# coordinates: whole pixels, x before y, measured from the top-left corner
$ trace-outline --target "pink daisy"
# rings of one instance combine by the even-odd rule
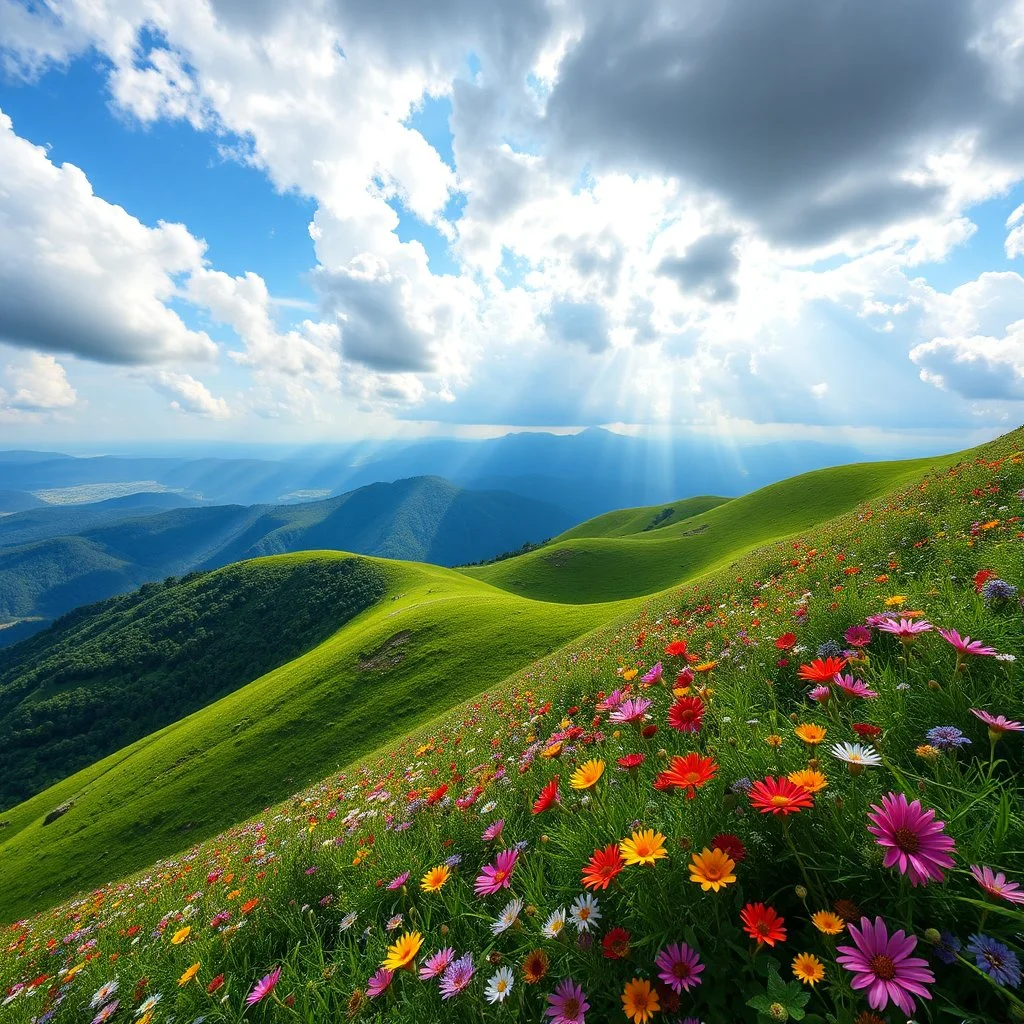
[[[938,633],[957,650],[959,656],[965,655],[986,656],[994,656],[998,653],[995,649],[983,645],[981,641],[973,640],[968,636],[963,637],[955,630],[939,628]]]
[[[442,999],[446,1000],[457,995],[467,988],[473,978],[474,970],[471,953],[466,953],[463,957],[453,962],[446,970],[440,982],[440,990]]]
[[[91,1022],[91,1024],[104,1024],[114,1016],[119,1009],[120,1001],[116,999],[107,1004],[100,1009]]]
[[[923,810],[919,801],[908,802],[904,794],[890,793],[882,797],[881,806],[872,805],[868,818],[871,823],[867,830],[875,836],[878,844],[887,850],[882,864],[888,868],[895,866],[908,877],[912,886],[926,884],[929,880],[944,881],[944,869],[952,867],[954,860],[951,855],[955,845],[953,838],[943,834],[944,822],[935,820],[935,810]]]
[[[426,959],[419,971],[419,978],[424,981],[430,980],[443,974],[454,960],[454,950],[451,946],[436,952]]]
[[[917,635],[932,630],[932,624],[924,620],[917,621],[910,619],[902,618],[898,620],[892,619],[877,623],[879,631],[893,634],[903,641],[914,639]]]
[[[557,984],[554,992],[548,995],[547,999],[550,1004],[544,1014],[552,1018],[552,1024],[584,1024],[586,1012],[590,1007],[582,988],[568,977]]]
[[[808,696],[813,700],[822,704],[826,703],[832,695],[831,689],[823,684],[815,687],[810,691]]]
[[[659,661],[647,672],[641,678],[641,682],[648,684],[659,682],[663,674],[663,667],[661,662]]]
[[[498,838],[502,833],[504,826],[504,819],[498,819],[488,825],[482,834],[482,840],[486,842],[491,842]]]
[[[616,689],[595,706],[597,711],[611,711],[618,707],[626,699],[625,694],[622,690]]]
[[[277,967],[257,982],[252,990],[246,998],[246,1004],[250,1006],[260,1002],[272,992],[278,982],[281,972],[281,968]]]
[[[366,993],[371,998],[375,998],[385,992],[388,988],[393,980],[394,972],[388,969],[382,967],[375,972],[370,978],[367,983]]]
[[[971,712],[988,727],[990,733],[999,736],[1008,731],[1015,732],[1024,731],[1024,724],[1016,721],[1009,720],[1003,715],[994,716],[988,712],[980,709],[970,708]]]
[[[931,995],[925,986],[934,983],[935,978],[924,959],[910,956],[917,944],[916,936],[907,936],[901,928],[889,936],[886,925],[880,916],[873,922],[864,916],[858,925],[849,924],[848,931],[855,945],[837,947],[837,961],[855,976],[851,984],[854,990],[868,989],[867,996],[869,1005],[876,1010],[885,1009],[891,1001],[906,1014],[913,1014],[915,1007],[914,996],[930,1000]]]
[[[647,710],[651,707],[652,701],[644,698],[632,698],[624,701],[613,710],[609,717],[609,721],[619,724],[627,724],[642,721]]]
[[[850,627],[845,631],[844,636],[845,641],[852,647],[859,648],[865,647],[871,642],[872,634],[870,629],[861,625],[855,625]]]
[[[1007,881],[1005,874],[1001,872],[995,873],[992,868],[985,866],[972,865],[970,869],[978,885],[993,897],[1001,898],[1015,905],[1024,905],[1024,893],[1021,889],[1020,883]]]
[[[705,968],[700,962],[697,952],[685,943],[676,943],[668,946],[658,953],[655,962],[659,970],[659,978],[678,994],[700,984],[702,980],[699,976]]]
[[[388,890],[396,890],[402,887],[408,879],[410,875],[410,871],[405,871],[393,879],[387,886]]]
[[[474,885],[475,894],[479,896],[490,895],[510,886],[511,875],[519,855],[518,849],[507,849],[499,852],[494,864],[483,867]]]
[[[867,699],[878,697],[878,693],[870,689],[862,680],[854,678],[852,674],[841,675],[837,674],[834,678],[834,684],[840,689],[844,696],[854,698]]]

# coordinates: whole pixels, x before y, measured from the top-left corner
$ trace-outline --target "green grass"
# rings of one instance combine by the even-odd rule
[[[387,595],[313,650],[195,713],[127,747],[0,815],[8,823],[0,832],[0,921],[82,888],[134,870],[253,813],[491,685],[621,611],[621,607],[592,605],[558,608],[522,599],[440,567],[371,559],[388,577]],[[406,630],[410,635],[384,656],[401,654],[401,661],[388,667],[360,669],[360,662]],[[352,557],[332,551],[275,556],[276,562]],[[41,821],[50,810],[72,799],[73,809],[45,828]]]
[[[783,481],[647,532],[642,529],[663,506],[611,513],[576,528],[542,549],[492,565],[462,569],[464,573],[500,588],[536,600],[570,603],[601,602],[648,595],[724,566],[749,550],[798,533],[959,458],[948,457],[859,464],[820,470]]]
[[[665,504],[616,510],[594,517],[564,532],[553,539],[553,543],[582,538],[601,537],[625,537],[662,529],[722,505],[732,499],[715,496],[697,496]]]

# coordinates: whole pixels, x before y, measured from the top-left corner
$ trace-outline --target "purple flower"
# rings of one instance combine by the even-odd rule
[[[446,947],[428,957],[419,971],[419,979],[424,980],[430,980],[444,973],[454,960],[454,948]]]
[[[667,946],[656,955],[655,962],[659,970],[659,978],[678,994],[700,984],[702,980],[699,976],[705,968],[700,962],[697,952],[685,943],[676,943]]]
[[[970,936],[966,949],[974,956],[977,966],[995,981],[1009,988],[1015,988],[1019,986],[1021,979],[1020,963],[1015,953],[1007,947],[993,938],[979,934]]]
[[[867,829],[886,850],[883,865],[888,868],[896,866],[901,873],[907,875],[912,886],[924,884],[931,880],[943,881],[945,868],[953,867],[954,860],[951,854],[955,846],[953,838],[943,834],[944,822],[935,820],[935,810],[923,810],[919,801],[908,802],[904,794],[890,793],[882,797],[881,806],[872,805],[868,818],[871,823]]]
[[[962,947],[960,940],[951,932],[945,930],[940,933],[939,940],[935,943],[934,954],[939,961],[946,965],[951,965],[957,962],[957,955]]]
[[[394,975],[393,971],[382,967],[375,972],[367,982],[367,995],[371,998],[375,998],[385,992],[391,984]]]
[[[641,677],[641,681],[648,684],[659,682],[662,678],[663,670],[662,662],[658,661],[650,670]]]
[[[851,647],[860,648],[867,646],[872,641],[872,634],[870,629],[861,625],[855,625],[848,628],[844,634],[844,639]]]
[[[930,729],[926,734],[926,738],[931,745],[940,750],[953,750],[971,744],[971,740],[963,735],[959,729],[953,726],[938,726]]]
[[[868,1003],[873,1010],[884,1010],[891,1001],[906,1014],[913,1014],[915,1006],[914,996],[929,1000],[932,996],[925,986],[934,983],[935,978],[924,959],[910,956],[917,944],[916,936],[907,936],[901,928],[889,936],[885,922],[877,916],[873,924],[868,917],[862,917],[859,926],[850,924],[848,930],[855,946],[837,946],[837,962],[855,975],[851,985],[854,990],[867,989]]]
[[[410,871],[405,871],[397,876],[388,883],[387,889],[393,891],[402,887],[408,879],[410,875]]]
[[[645,698],[631,698],[624,701],[613,710],[609,716],[609,721],[618,724],[626,724],[642,721],[647,711],[653,702]]]
[[[459,994],[467,988],[474,974],[474,969],[471,953],[466,953],[463,957],[453,962],[445,971],[440,982],[440,990],[442,999],[446,1000]]]

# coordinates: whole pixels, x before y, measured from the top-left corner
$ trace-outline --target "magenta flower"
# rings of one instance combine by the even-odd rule
[[[383,967],[379,969],[368,979],[366,991],[367,995],[371,998],[376,998],[385,992],[391,984],[394,975],[393,971]]]
[[[970,869],[974,878],[980,887],[993,897],[1001,898],[1013,904],[1024,906],[1024,893],[1021,889],[1020,883],[1007,881],[1005,874],[1001,872],[995,873],[992,868],[985,866],[972,865]]]
[[[596,705],[596,710],[601,711],[610,711],[615,709],[626,699],[623,690],[617,689],[608,694],[605,699]]]
[[[1024,731],[1024,724],[1016,721],[1009,720],[1003,715],[994,716],[988,712],[980,709],[970,708],[971,712],[988,727],[990,737],[997,738],[1001,737],[1003,733],[1008,731],[1017,732]]]
[[[447,947],[436,952],[426,959],[419,971],[419,978],[424,981],[430,980],[443,974],[453,962],[455,956],[453,947]]]
[[[650,670],[641,677],[641,682],[648,684],[659,682],[662,678],[663,668],[662,664],[659,660]]]
[[[918,799],[909,804],[904,794],[890,793],[882,797],[881,806],[872,805],[868,818],[871,823],[867,830],[874,835],[878,844],[887,850],[882,864],[888,868],[897,866],[900,872],[908,876],[912,886],[925,884],[930,880],[943,881],[945,869],[953,866],[954,861],[951,853],[956,845],[953,838],[943,834],[944,822],[935,820],[935,810],[923,810]]]
[[[457,995],[467,988],[474,974],[474,969],[471,953],[466,953],[463,957],[453,962],[445,971],[439,986],[442,997],[444,1001]]]
[[[514,848],[500,851],[496,857],[495,864],[483,867],[475,882],[474,888],[475,894],[479,896],[492,894],[510,886],[511,875],[519,855],[519,850]]]
[[[818,685],[811,690],[808,695],[811,699],[822,704],[826,703],[832,695],[831,689],[825,685]]]
[[[281,972],[281,968],[277,967],[257,982],[252,990],[246,998],[246,1004],[250,1006],[260,1002],[272,992],[278,982]]]
[[[488,825],[482,834],[482,840],[486,842],[491,842],[498,838],[502,833],[504,826],[504,819],[498,819]]]
[[[684,942],[667,945],[654,959],[659,970],[659,978],[678,994],[702,983],[699,975],[706,969],[699,959],[698,953]]]
[[[872,1009],[879,1010],[885,1009],[891,1001],[906,1014],[913,1014],[915,1006],[913,995],[928,1000],[932,996],[924,986],[934,983],[935,978],[924,959],[910,956],[917,944],[916,936],[907,936],[901,928],[889,936],[886,925],[881,917],[876,917],[873,925],[868,917],[862,917],[859,926],[850,924],[847,930],[856,945],[837,947],[837,962],[855,975],[851,984],[854,990],[868,989],[867,998]]]
[[[396,890],[400,888],[405,884],[409,877],[410,873],[409,871],[405,871],[390,881],[387,886],[388,890]]]
[[[844,634],[844,639],[851,647],[860,648],[867,646],[872,641],[872,634],[870,629],[861,625],[855,625],[848,628]]]
[[[870,689],[862,680],[854,678],[852,674],[836,674],[833,681],[845,696],[853,698],[867,699],[878,697],[878,693]]]
[[[993,648],[984,646],[981,641],[973,640],[968,636],[963,637],[955,630],[939,628],[938,633],[957,650],[959,656],[967,655],[984,656],[995,656],[998,652]]]
[[[653,702],[644,698],[631,698],[624,701],[616,707],[609,716],[609,721],[619,724],[627,724],[641,721]]]
[[[567,978],[559,982],[556,986],[555,991],[547,996],[549,1004],[544,1014],[552,1018],[552,1024],[584,1024],[586,1012],[590,1007],[582,988],[571,979]]]
[[[908,641],[914,639],[917,635],[932,630],[932,625],[925,620],[916,621],[911,619],[902,618],[876,623],[879,631],[895,635],[902,641]]]

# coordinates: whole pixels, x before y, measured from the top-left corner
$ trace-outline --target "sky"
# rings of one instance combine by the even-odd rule
[[[596,425],[653,436],[700,432],[741,439],[841,439],[899,451],[964,447],[1024,422],[1024,0],[689,0],[80,0],[0,0],[0,447],[37,447],[98,441],[329,442],[365,437],[488,436],[524,429],[574,430]]]

